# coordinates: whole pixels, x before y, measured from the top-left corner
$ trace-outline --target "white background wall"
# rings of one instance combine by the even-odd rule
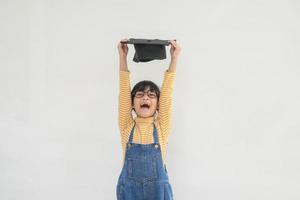
[[[117,124],[118,102],[118,66],[117,43],[122,38],[143,38],[176,39],[182,47],[174,88],[173,113],[173,122],[167,154],[167,160],[170,179],[176,200],[202,199],[207,200],[298,200],[300,196],[300,79],[300,2],[295,0],[283,1],[274,0],[254,1],[239,0],[219,1],[214,0],[198,1],[154,1],[88,0],[82,1],[60,0],[0,0],[0,200],[7,200],[94,200],[114,200],[117,180],[121,169],[121,142]],[[163,72],[169,65],[169,47],[167,60],[136,64],[132,61],[134,50],[130,45],[128,60],[133,84],[142,79],[150,79],[161,85]]]

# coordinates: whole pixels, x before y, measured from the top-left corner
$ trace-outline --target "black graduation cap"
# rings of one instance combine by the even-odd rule
[[[135,62],[146,62],[154,60],[159,60],[166,59],[166,50],[165,46],[167,46],[171,44],[170,40],[150,39],[137,39],[131,38],[127,41],[121,41],[122,43],[133,44],[135,49],[135,54],[133,60]]]

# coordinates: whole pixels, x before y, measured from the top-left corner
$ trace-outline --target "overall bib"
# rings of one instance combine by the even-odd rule
[[[118,179],[116,194],[117,194],[117,200],[173,200],[173,194],[171,185],[169,181],[167,170],[166,166],[163,163],[160,145],[158,139],[158,134],[155,124],[153,130],[153,139],[154,143],[148,144],[143,144],[133,143],[133,135],[135,123],[130,134],[129,141],[126,146],[125,161],[120,175]]]

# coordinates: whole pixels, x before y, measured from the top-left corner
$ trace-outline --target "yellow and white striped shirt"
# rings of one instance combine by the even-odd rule
[[[134,120],[136,123],[136,125],[133,136],[133,142],[135,143],[146,144],[153,143],[153,121],[157,129],[159,142],[161,147],[163,163],[166,164],[166,147],[171,126],[172,103],[173,89],[173,85],[176,72],[169,72],[167,69],[164,73],[164,77],[163,82],[161,87],[159,103],[159,112],[157,116],[150,117],[146,118],[138,117],[133,118],[131,111],[132,111],[131,98],[130,71],[124,71],[120,70],[119,73],[119,127],[121,135],[121,140],[123,152],[123,164],[125,160],[126,144],[128,142],[131,130],[134,125]]]

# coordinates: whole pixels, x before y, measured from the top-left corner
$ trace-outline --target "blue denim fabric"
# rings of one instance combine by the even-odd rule
[[[154,143],[148,144],[141,144],[133,143],[133,133],[135,125],[132,129],[130,134],[129,141],[126,146],[125,161],[120,175],[118,179],[117,188],[116,190],[117,200],[173,200],[173,193],[171,185],[169,182],[168,174],[166,166],[163,163],[161,152],[161,148],[158,139],[158,134],[156,128],[154,124],[153,139]]]

